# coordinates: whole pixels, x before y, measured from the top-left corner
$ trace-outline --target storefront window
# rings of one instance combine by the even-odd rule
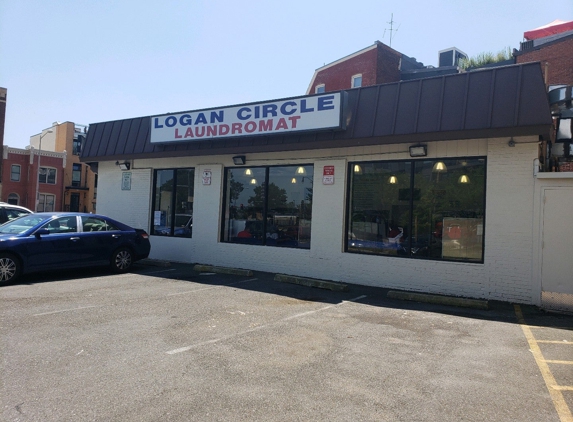
[[[167,170],[155,170],[154,196],[152,230],[153,235],[184,237],[192,237],[193,206],[194,194],[194,169],[171,169]]]
[[[226,242],[300,248],[310,248],[313,184],[313,165],[291,166],[236,168],[226,168],[225,193],[225,203],[222,241]]]
[[[352,252],[446,260],[456,260],[472,262],[483,262],[483,246],[485,203],[485,158],[456,159],[442,160],[422,160],[410,161],[353,163],[350,167],[351,177],[347,251]]]

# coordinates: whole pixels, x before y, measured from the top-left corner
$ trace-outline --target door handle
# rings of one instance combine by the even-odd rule
[[[112,237],[113,238],[117,239],[121,237],[121,235],[117,234],[113,234]]]
[[[76,241],[80,239],[79,237],[71,237],[70,240],[75,242]]]

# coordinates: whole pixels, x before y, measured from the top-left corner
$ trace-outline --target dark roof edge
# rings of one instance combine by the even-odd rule
[[[525,136],[541,136],[549,140],[551,125],[542,125],[455,131],[421,133],[380,137],[349,139],[330,139],[300,143],[265,144],[239,145],[230,147],[210,148],[187,150],[170,149],[165,151],[158,151],[134,154],[121,154],[105,156],[89,156],[80,158],[80,162],[96,162],[126,159],[144,159],[185,157],[247,153],[269,153],[274,152],[324,149],[343,148],[361,146],[387,145],[394,144],[413,144],[444,141],[461,140],[470,140]]]

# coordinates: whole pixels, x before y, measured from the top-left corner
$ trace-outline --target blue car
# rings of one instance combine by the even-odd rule
[[[144,230],[131,227],[105,216],[85,213],[46,212],[42,213],[33,213],[10,221],[0,226],[0,283],[14,282],[20,275],[39,271],[107,265],[114,271],[119,273],[128,271],[135,261],[148,257],[150,250],[149,236]]]

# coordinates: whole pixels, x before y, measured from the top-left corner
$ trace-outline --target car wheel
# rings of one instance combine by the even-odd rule
[[[124,248],[120,248],[113,253],[111,260],[111,268],[116,272],[124,272],[128,271],[131,267],[133,262],[133,255],[132,251],[128,248],[122,247]]]
[[[10,254],[0,254],[0,283],[7,283],[15,281],[19,276],[21,271],[21,267],[20,262],[16,257]]]

